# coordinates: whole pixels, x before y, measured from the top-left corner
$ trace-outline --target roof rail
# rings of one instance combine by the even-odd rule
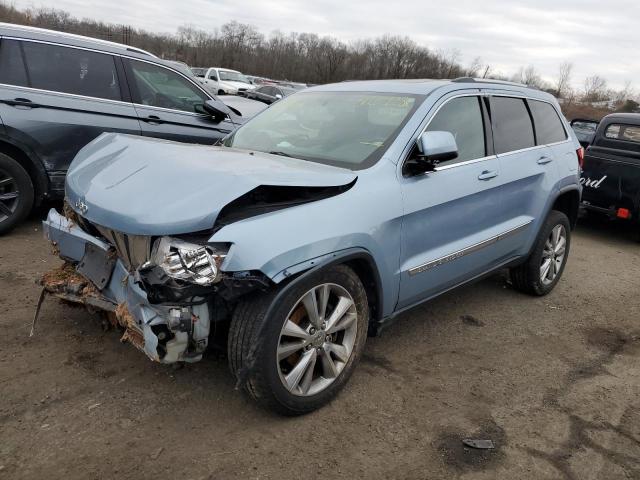
[[[522,83],[516,82],[483,78],[464,77],[460,77],[450,81],[457,83],[489,83],[505,85],[517,86],[521,87],[534,89],[539,90],[539,88],[534,86],[530,86]]]
[[[116,47],[125,49],[129,51],[154,57],[157,57],[155,55],[145,50],[119,43],[81,35],[36,27],[2,22],[0,22],[0,28],[6,28],[26,32],[32,32],[39,33],[66,38],[79,40],[101,45]]]

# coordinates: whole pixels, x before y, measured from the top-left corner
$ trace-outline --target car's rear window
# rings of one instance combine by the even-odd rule
[[[640,143],[640,126],[629,125],[619,124],[612,124],[607,127],[605,134],[605,138],[609,139],[627,141],[638,143]]]
[[[491,111],[494,127],[494,142],[496,153],[501,154],[533,147],[535,146],[534,132],[532,122],[524,99],[508,97],[497,97],[492,97],[491,104]]]
[[[555,108],[550,104],[545,102],[533,100],[528,100],[529,106],[534,120],[537,143],[539,145],[544,145],[561,142],[567,139],[567,134],[563,124]]]
[[[85,50],[60,46],[30,42],[23,42],[24,56],[30,81],[33,88],[99,98],[118,100],[122,99],[118,77],[113,56]]]
[[[28,79],[22,55],[18,41],[10,40],[2,40],[0,43],[0,83],[11,85],[28,87]]]

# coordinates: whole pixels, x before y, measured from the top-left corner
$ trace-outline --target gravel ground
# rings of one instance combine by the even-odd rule
[[[51,254],[35,217],[11,234],[0,238],[0,325],[3,340],[0,344],[0,479],[69,479],[154,478],[208,479],[389,478],[418,479],[640,479],[640,299],[639,295],[640,247],[625,229],[586,223],[576,229],[568,266],[558,288],[546,298],[531,298],[512,291],[502,274],[461,289],[408,312],[380,338],[368,338],[364,360],[341,395],[326,408],[301,418],[280,418],[259,409],[237,392],[223,356],[212,354],[201,363],[178,369],[154,364],[132,347],[120,343],[117,331],[103,331],[98,317],[48,298],[34,338],[27,337],[39,290],[33,279],[60,263]],[[496,449],[481,451],[463,448],[462,438],[492,439]]]

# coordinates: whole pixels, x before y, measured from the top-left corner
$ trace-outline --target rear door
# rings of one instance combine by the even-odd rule
[[[558,158],[554,149],[545,144],[541,134],[537,142],[532,112],[526,98],[504,94],[491,94],[490,100],[493,134],[495,150],[500,162],[501,176],[502,201],[496,212],[497,219],[513,234],[503,240],[505,258],[524,254],[539,226],[558,179]],[[553,126],[539,123],[540,134],[547,130],[555,131]],[[563,128],[561,133],[566,136]]]
[[[103,132],[119,132],[140,135],[140,127],[135,110],[129,99],[129,94],[119,58],[109,54],[47,43],[3,38],[0,42],[0,115],[4,121],[7,135],[16,143],[36,154],[41,160],[54,181],[53,190],[62,190],[65,173],[70,163],[80,149]]]
[[[126,71],[136,111],[141,123],[142,135],[191,143],[212,144],[233,130],[235,125],[227,121],[217,121],[203,111],[204,102],[211,99],[200,87],[183,75],[166,67],[151,62],[129,59],[125,59]]]
[[[495,266],[499,255],[496,239],[503,229],[496,220],[495,213],[501,203],[499,185],[501,174],[498,161],[493,152],[489,119],[482,97],[478,93],[465,95],[458,93],[443,99],[426,127],[430,131],[450,131],[456,139],[459,155],[457,159],[440,163],[434,172],[416,176],[402,176],[401,181],[405,213],[403,219],[401,257],[401,282],[398,308],[402,309],[434,295],[487,271]]]

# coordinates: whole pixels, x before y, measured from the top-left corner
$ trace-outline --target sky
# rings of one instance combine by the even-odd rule
[[[610,87],[621,88],[629,80],[636,91],[640,90],[640,57],[638,48],[640,12],[640,0],[593,1],[589,0],[542,0],[531,2],[511,0],[448,0],[444,1],[420,0],[280,0],[276,1],[256,0],[57,0],[53,3],[28,0],[8,0],[18,8],[46,6],[66,10],[74,16],[130,25],[156,32],[174,33],[180,25],[190,25],[206,30],[212,30],[231,20],[252,24],[265,34],[278,30],[285,32],[305,32],[334,36],[346,42],[388,34],[408,36],[421,45],[448,52],[459,51],[462,65],[469,65],[476,58],[492,66],[492,71],[511,76],[522,66],[534,65],[545,80],[553,81],[562,62],[569,61],[574,65],[572,84],[576,88],[582,88],[585,77],[597,74],[607,79]]]

